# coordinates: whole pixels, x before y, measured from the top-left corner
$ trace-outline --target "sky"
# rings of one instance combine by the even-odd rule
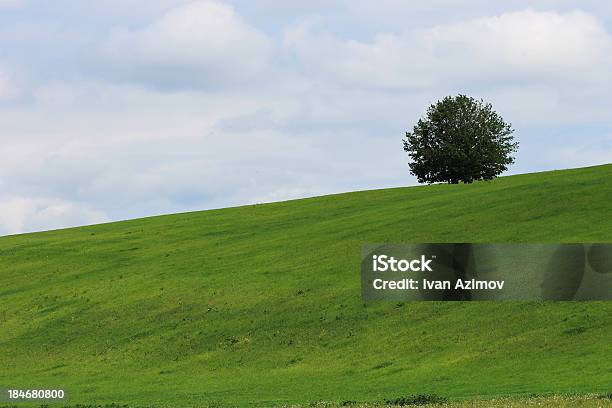
[[[380,0],[376,1],[264,0],[253,1],[187,0],[0,0],[0,236],[155,215],[299,198],[348,191],[415,185],[401,141],[429,105],[447,95],[466,94],[489,102],[514,128],[520,148],[510,174],[612,163],[612,3],[599,1],[434,1]]]

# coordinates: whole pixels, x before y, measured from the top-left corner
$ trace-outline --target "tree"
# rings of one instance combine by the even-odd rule
[[[514,142],[513,130],[510,124],[505,123],[501,116],[494,111],[491,104],[463,95],[454,97],[448,96],[428,107],[425,118],[420,119],[411,132],[406,132],[406,137],[403,141],[404,149],[409,155],[411,174],[415,175],[420,183],[446,182],[456,185],[459,181],[470,183],[476,180],[490,180],[505,171],[510,164],[514,163],[513,153],[518,149],[518,142]]]

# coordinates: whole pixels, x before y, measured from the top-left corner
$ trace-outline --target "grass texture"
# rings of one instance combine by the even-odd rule
[[[370,242],[612,242],[612,165],[587,168],[512,176],[468,185],[438,185],[356,192],[283,202],[163,216],[107,224],[0,238],[0,387],[27,388],[63,388],[69,392],[69,404],[127,404],[139,406],[282,406],[320,401],[374,403],[414,394],[437,394],[455,401],[477,398],[517,398],[534,393],[580,394],[610,392],[612,385],[612,302],[454,302],[364,303],[360,297],[360,246]]]

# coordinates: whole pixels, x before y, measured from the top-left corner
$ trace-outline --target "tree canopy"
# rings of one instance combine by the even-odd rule
[[[492,105],[465,95],[448,96],[430,106],[427,111],[425,117],[420,119],[411,131],[406,133],[403,145],[410,158],[409,166],[412,174],[416,176],[420,183],[428,183],[445,182],[455,184],[459,182],[470,183],[477,180],[490,180],[502,173],[514,162],[513,154],[518,148],[518,142],[514,141],[512,126],[504,121],[502,117],[494,111]]]

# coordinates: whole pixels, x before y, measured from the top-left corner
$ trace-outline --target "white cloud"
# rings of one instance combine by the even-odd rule
[[[465,58],[464,62],[486,67],[491,71],[499,69],[518,71],[523,74],[550,74],[560,70],[564,73],[586,70],[605,62],[610,62],[611,40],[604,26],[591,15],[581,12],[564,13],[527,11],[508,13],[498,16],[482,18],[468,22],[436,27],[425,32],[425,39],[433,45],[433,52],[440,51],[447,52],[449,57],[458,57],[461,53]]]
[[[31,231],[55,229],[70,226],[76,226],[104,222],[108,218],[101,212],[90,208],[86,205],[79,204],[60,199],[36,197],[2,196],[0,200],[0,235],[19,233]]]
[[[300,64],[310,74],[322,75],[329,80],[347,83],[353,86],[390,88],[425,88],[434,86],[516,81],[582,80],[608,79],[611,66],[612,40],[604,26],[591,15],[579,11],[562,14],[554,12],[540,12],[525,10],[456,23],[439,25],[430,28],[379,34],[371,41],[346,40],[325,34],[317,34],[307,25],[298,25],[285,33],[285,48],[300,60]]]
[[[249,81],[261,76],[268,66],[272,48],[269,39],[241,19],[230,6],[211,0],[203,0],[189,3],[173,9],[166,13],[149,25],[140,29],[131,29],[121,28],[116,30],[103,48],[104,55],[116,69],[115,75],[126,76],[135,81],[142,81],[160,85],[216,86],[220,83]]]
[[[291,198],[364,188],[394,186],[410,180],[400,142],[401,133],[381,138],[373,145],[367,130],[341,124],[355,114],[337,105],[343,94],[320,95],[310,101],[316,109],[302,117],[303,108],[292,94],[237,90],[222,93],[168,92],[102,84],[80,84],[74,87],[56,85],[39,90],[34,96],[33,104],[20,106],[0,115],[10,142],[0,152],[0,189],[21,197],[61,197],[69,202],[86,203],[103,212],[111,219],[116,219]],[[270,112],[273,120],[262,126],[227,126],[250,115],[257,122],[257,112]],[[357,105],[351,109],[366,111],[370,105]],[[378,157],[395,158],[381,162]]]

